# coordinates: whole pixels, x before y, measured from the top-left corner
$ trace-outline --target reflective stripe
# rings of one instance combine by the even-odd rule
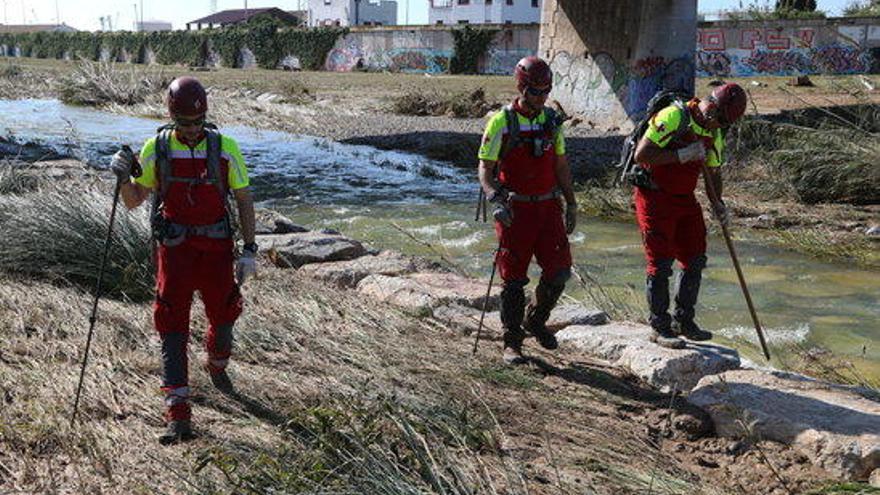
[[[188,150],[171,150],[169,154],[170,158],[175,159],[205,159],[207,156],[207,150]]]
[[[169,407],[173,406],[177,404],[185,403],[188,401],[189,393],[190,392],[189,387],[178,387],[171,389],[166,389],[165,405]]]
[[[524,124],[520,121],[520,132],[542,131],[544,128],[542,124]],[[509,132],[507,128],[504,128],[502,131],[503,134],[507,134]]]

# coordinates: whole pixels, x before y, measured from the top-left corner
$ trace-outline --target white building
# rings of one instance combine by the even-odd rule
[[[518,24],[539,23],[541,12],[541,0],[427,0],[430,2],[429,9],[429,24],[473,24],[492,23],[497,24],[514,23]]]
[[[309,0],[308,17],[308,26],[343,26],[366,25],[397,25],[397,2],[393,0]]]

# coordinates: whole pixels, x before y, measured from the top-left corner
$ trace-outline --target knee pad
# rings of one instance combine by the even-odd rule
[[[655,272],[654,276],[667,278],[672,275],[672,267],[675,260],[672,258],[665,258],[661,259],[657,259],[653,261]]]
[[[572,276],[572,272],[570,267],[562,269],[553,276],[553,277],[549,279],[544,281],[544,283],[551,287],[557,288],[559,287],[563,287],[566,283]]]
[[[700,271],[704,269],[707,263],[707,256],[704,254],[700,254],[688,260],[685,270],[690,271]]]

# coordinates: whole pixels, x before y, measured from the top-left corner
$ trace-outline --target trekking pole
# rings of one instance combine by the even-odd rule
[[[770,355],[761,326],[759,321],[736,254],[728,228],[723,222],[719,222],[721,225],[722,232],[738,278],[739,282],[758,336],[761,348],[767,361],[771,359]],[[703,174],[705,178],[707,186],[707,193],[714,204],[719,204],[720,200],[716,195],[713,181],[709,173],[708,167],[703,162]]]
[[[84,374],[86,368],[96,320],[98,302],[101,295],[103,280],[109,253],[112,237],[112,232],[122,181],[117,178],[115,186],[110,216],[108,229],[105,241],[101,264],[98,274],[95,290],[95,295],[91,312],[89,319],[90,324],[80,372],[70,424],[72,428],[75,421],[78,410],[78,406],[84,381]],[[136,177],[140,176],[141,172],[140,166],[135,158],[132,168],[132,176]],[[133,153],[127,145],[123,145],[122,149],[129,153]]]
[[[481,331],[483,326],[485,314],[486,314],[492,286],[497,267],[497,255],[501,248],[500,239],[499,241],[498,248],[494,251],[492,268],[485,298],[484,299],[481,315],[475,338],[472,354],[475,355],[477,351],[478,344],[480,339]]]
[[[484,210],[484,192],[481,186],[478,193],[478,199],[476,205],[476,209],[474,221],[478,222],[480,217],[480,213]],[[484,215],[485,218],[485,212]]]

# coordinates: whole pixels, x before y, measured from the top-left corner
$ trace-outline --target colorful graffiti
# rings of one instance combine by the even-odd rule
[[[751,68],[752,73],[771,74],[783,75],[787,74],[810,73],[811,63],[810,58],[804,53],[800,51],[778,51],[756,50],[749,57],[745,58],[742,62],[744,66]]]
[[[696,54],[696,67],[697,73],[708,76],[727,77],[731,75],[731,60],[730,56],[723,52],[714,52],[698,51]]]
[[[649,99],[660,89],[673,89],[692,94],[694,90],[694,63],[688,56],[671,59],[660,57],[649,57],[638,60],[631,65],[617,63],[611,55],[606,53],[596,53],[587,58],[574,56],[562,50],[556,54],[551,63],[554,74],[554,91],[551,96],[559,101],[567,110],[584,115],[588,119],[622,123],[628,119],[641,117]]]
[[[484,74],[505,75],[511,75],[518,61],[524,57],[535,54],[535,50],[527,49],[513,49],[505,50],[493,48],[488,52],[484,63],[480,72]]]

